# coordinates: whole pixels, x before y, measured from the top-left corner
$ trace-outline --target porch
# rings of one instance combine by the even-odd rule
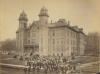
[[[35,44],[33,45],[29,44],[25,44],[24,47],[24,55],[30,55],[28,56],[32,55],[39,54],[39,46]]]

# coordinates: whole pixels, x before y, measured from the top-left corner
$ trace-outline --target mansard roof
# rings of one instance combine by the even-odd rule
[[[67,23],[65,19],[59,19],[59,21],[54,23],[49,23],[49,26],[47,27],[51,28],[55,28],[66,27],[78,33],[80,33],[85,34],[83,32],[83,28],[78,28],[78,26],[71,26]]]

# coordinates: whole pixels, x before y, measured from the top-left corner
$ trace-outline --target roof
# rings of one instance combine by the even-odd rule
[[[78,26],[70,26],[70,25],[69,26],[65,19],[59,19],[59,21],[54,23],[49,23],[49,26],[48,26],[49,28],[60,28],[60,27],[66,27],[78,33],[82,33],[82,34],[85,34],[83,33],[83,28],[78,28]],[[77,27],[75,28],[75,27]],[[77,29],[76,29],[77,28]]]
[[[21,30],[30,30],[32,26],[36,25],[38,29],[39,25],[39,21],[33,21],[33,23],[26,28],[17,28],[19,29],[15,32],[17,33]]]
[[[39,21],[32,21],[34,22],[25,29],[27,30],[31,29],[32,26],[37,25],[35,26],[39,27]]]
[[[48,10],[43,6],[40,11],[39,15],[37,16],[45,16],[49,17],[48,12]]]
[[[27,14],[23,11],[20,15],[20,16],[18,20],[24,20],[28,21]]]

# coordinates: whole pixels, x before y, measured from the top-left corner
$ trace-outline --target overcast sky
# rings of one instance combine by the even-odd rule
[[[54,22],[58,21],[60,19],[66,19],[66,21],[70,21],[70,25],[72,26],[76,26],[76,24],[79,28],[83,28],[84,29],[84,33],[88,34],[87,33],[89,32],[98,31],[100,30],[100,0],[0,0],[2,2],[0,2],[1,4],[0,9],[1,7],[0,12],[0,20],[1,18],[0,25],[0,41],[4,40],[8,38],[12,38],[10,39],[16,38],[16,33],[15,33],[18,28],[19,24],[18,18],[19,18],[20,13],[22,13],[24,7],[24,10],[27,15],[29,22],[28,20],[28,25],[30,22],[31,24],[34,19],[36,21],[39,20],[38,13],[39,15],[40,10],[43,6],[43,5],[48,9],[48,13],[50,17],[49,18],[49,23],[52,20]]]

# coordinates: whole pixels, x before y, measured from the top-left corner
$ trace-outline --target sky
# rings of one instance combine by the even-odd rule
[[[2,41],[8,38],[12,38],[10,39],[16,38],[16,30],[18,29],[19,23],[18,19],[23,10],[24,10],[27,15],[29,22],[28,20],[28,24],[33,22],[33,20],[36,21],[40,20],[39,19],[38,15],[40,11],[40,9],[44,6],[48,9],[48,13],[50,17],[49,18],[49,23],[52,19],[52,22],[56,22],[60,19],[65,19],[66,21],[70,21],[70,25],[73,26],[78,26],[79,28],[83,28],[85,34],[89,34],[87,33],[95,31],[99,32],[100,30],[100,0],[0,0],[0,41]]]

